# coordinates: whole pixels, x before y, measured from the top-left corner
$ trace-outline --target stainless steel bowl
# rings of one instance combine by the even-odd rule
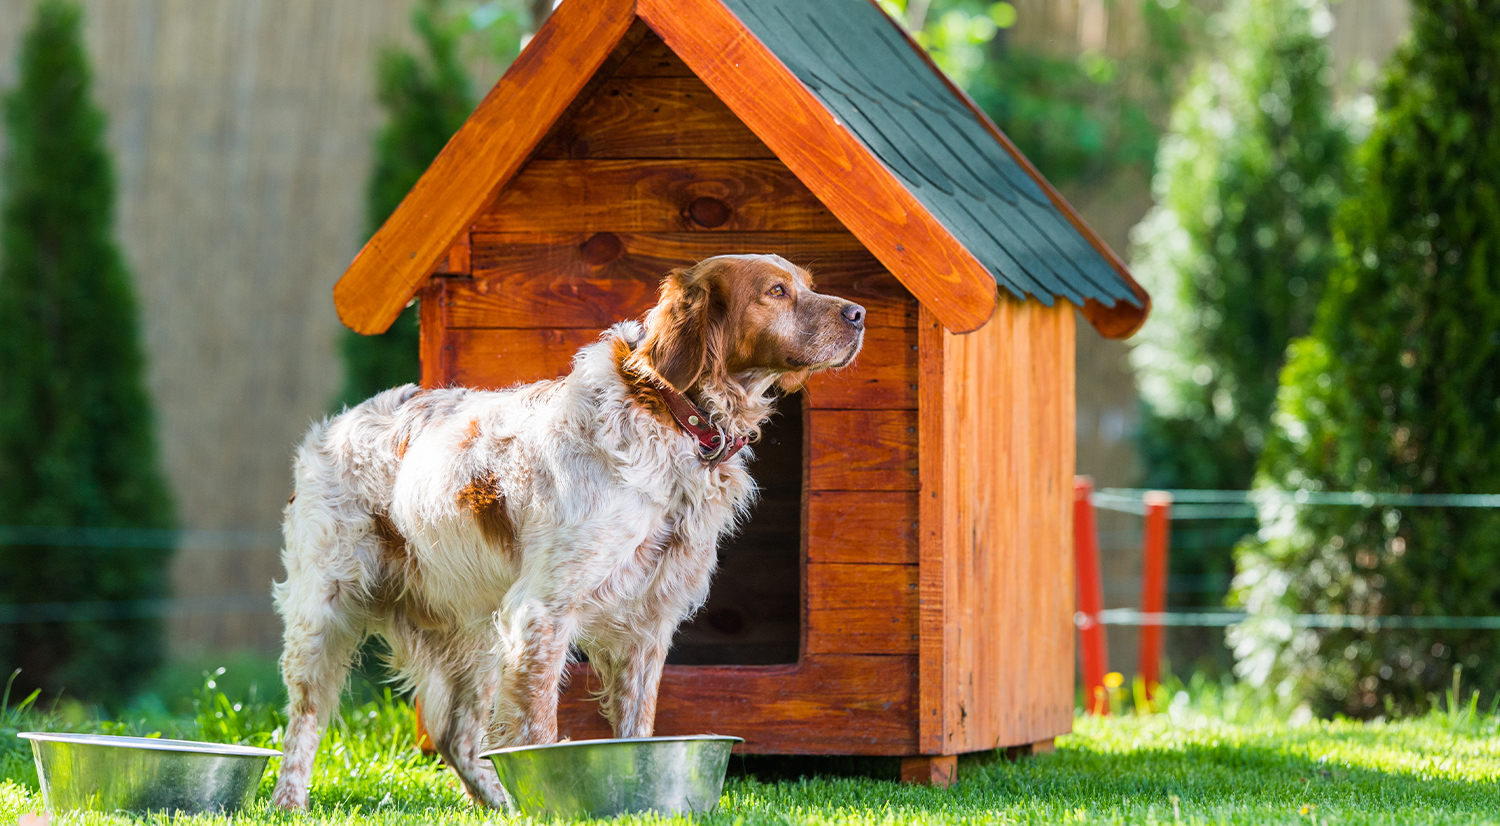
[[[520,811],[527,816],[604,817],[630,812],[709,813],[718,805],[731,751],[743,738],[712,735],[589,740],[508,748],[484,753],[496,767],[501,782]]]
[[[253,802],[269,758],[280,753],[271,749],[187,741],[103,735],[33,732],[23,732],[18,735],[31,741],[44,800],[52,814],[81,810],[112,812],[180,811],[186,813],[231,813]]]

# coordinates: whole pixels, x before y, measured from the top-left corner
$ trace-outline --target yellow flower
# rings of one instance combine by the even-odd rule
[[[1123,683],[1123,675],[1119,672],[1109,672],[1103,677],[1104,685],[1110,689],[1118,689]]]

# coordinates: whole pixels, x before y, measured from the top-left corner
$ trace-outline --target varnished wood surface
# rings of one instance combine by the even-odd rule
[[[783,231],[838,232],[844,227],[814,195],[778,160],[703,160],[685,163],[662,160],[534,160],[517,174],[474,224],[477,232],[545,232],[606,230],[616,232],[723,231]],[[727,220],[713,228],[698,224],[689,213],[689,206],[700,197],[718,199],[730,208]]]
[[[929,327],[921,336],[924,415],[931,395],[942,400],[930,410],[938,422],[923,421],[922,436],[941,433],[938,442],[923,441],[923,480],[935,479],[932,489],[924,488],[924,539],[921,562],[922,729],[924,752],[955,753],[1043,741],[1070,730],[1073,704],[1073,565],[1070,551],[1073,458],[1073,310],[1066,304],[1055,308],[1003,300],[990,326],[962,337]],[[928,518],[938,518],[941,554],[933,552]]]
[[[615,71],[614,76],[621,78],[648,77],[696,77],[691,70],[666,45],[662,40],[653,33],[648,33]]]
[[[952,331],[972,331],[986,322],[993,311],[996,298],[996,282],[982,264],[946,231],[869,151],[832,116],[768,49],[716,0],[638,0],[637,13],[774,153],[801,179],[925,306],[930,307]]]
[[[957,757],[953,755],[917,756],[904,757],[900,764],[900,778],[902,783],[917,785],[929,785],[941,788],[947,788],[958,779]]]
[[[536,157],[548,159],[620,158],[650,159],[671,158],[774,158],[774,154],[696,77],[622,77],[618,74],[604,83],[539,147]]]
[[[809,563],[914,564],[918,562],[918,525],[919,497],[917,492],[811,491],[807,498],[807,556]]]
[[[439,262],[431,275],[437,276],[448,275],[469,275],[471,271],[470,264],[471,260],[470,251],[471,234],[467,232],[462,232],[450,247],[447,253]]]
[[[915,565],[849,564],[809,563],[805,568],[807,603],[805,638],[805,652],[809,654],[916,654],[918,649],[917,586],[918,571]]]
[[[904,327],[916,322],[917,302],[851,234],[841,231],[812,233],[739,232],[607,233],[620,241],[620,257],[603,264],[590,263],[584,249],[599,232],[476,233],[471,251],[474,281],[452,285],[449,324],[455,327],[606,326],[614,321],[643,315],[654,303],[660,277],[675,267],[690,266],[703,258],[727,254],[778,254],[812,272],[817,290],[854,300],[866,308],[866,327]]]
[[[573,357],[582,346],[597,340],[600,331],[595,329],[521,328],[517,329],[450,330],[446,336],[446,347],[451,348],[449,377],[454,384],[485,389],[500,389],[522,383],[561,377],[570,372]]]
[[[567,373],[576,349],[596,340],[605,327],[624,316],[619,299],[630,297],[627,288],[642,291],[654,288],[654,284],[637,280],[582,281],[569,285],[580,297],[571,307],[581,312],[571,314],[547,313],[547,300],[558,296],[556,291],[539,293],[542,300],[529,304],[519,290],[494,296],[494,303],[508,305],[502,320],[520,322],[559,318],[582,323],[577,327],[456,327],[443,323],[443,333],[424,337],[424,358],[442,358],[440,373],[463,385],[490,388],[506,387],[527,377],[552,378]],[[876,328],[868,331],[865,347],[852,365],[828,376],[814,376],[806,386],[810,407],[821,410],[911,410],[915,408],[915,354],[909,343],[911,336],[895,328]],[[436,306],[424,313],[424,324],[437,331],[439,322],[433,314],[451,308],[454,299],[431,287],[423,295],[431,295]],[[458,284],[449,279],[447,289],[471,297],[474,284]]]
[[[810,433],[809,490],[894,491],[916,490],[918,486],[917,437],[917,411],[899,410],[826,410],[814,409],[809,412]]]
[[[805,387],[810,406],[819,409],[915,409],[917,404],[917,351],[915,329],[872,328],[867,330],[860,353],[849,367],[812,376]]]
[[[919,728],[922,752],[928,754],[943,754],[947,731],[945,693],[948,689],[949,673],[946,664],[947,601],[946,596],[948,567],[945,562],[944,483],[944,443],[947,419],[944,408],[944,356],[942,323],[930,310],[921,309],[917,328],[919,355],[919,392],[918,431],[919,441],[918,542],[919,564]]]
[[[457,237],[519,167],[621,41],[635,19],[633,0],[598,0],[559,7],[375,235],[370,240],[335,286],[335,304],[344,323],[360,333],[371,334],[385,331]]]
[[[908,656],[808,655],[796,666],[668,666],[663,673],[654,734],[671,735],[714,733],[741,736],[747,741],[739,748],[743,753],[905,755],[916,750],[916,731],[913,715],[916,692],[916,659]],[[589,693],[599,686],[584,666],[574,666],[559,711],[559,733],[577,739],[612,736]]]
[[[451,360],[453,350],[445,329],[446,319],[445,288],[449,278],[434,278],[424,287],[420,295],[421,300],[419,322],[420,339],[419,344],[419,357],[422,387],[430,389],[447,386],[452,380],[453,366]]]

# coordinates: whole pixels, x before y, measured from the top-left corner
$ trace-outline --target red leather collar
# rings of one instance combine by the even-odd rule
[[[706,413],[682,394],[663,382],[651,382],[662,398],[678,425],[698,442],[700,458],[712,469],[730,458],[747,444],[748,439],[742,435],[730,440],[724,432],[712,422]]]

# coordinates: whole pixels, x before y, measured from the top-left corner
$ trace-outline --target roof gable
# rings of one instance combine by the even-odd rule
[[[334,287],[336,304],[345,323],[364,334],[382,332],[427,279],[450,245],[513,177],[574,103],[630,53],[646,24],[905,286],[950,329],[961,332],[981,327],[993,312],[997,283],[1013,294],[1052,304],[1056,296],[1071,300],[1105,335],[1128,335],[1143,321],[1149,300],[1120,263],[969,100],[943,77],[885,14],[863,0],[571,0],[562,4]],[[858,33],[853,40],[829,36],[832,31]]]

